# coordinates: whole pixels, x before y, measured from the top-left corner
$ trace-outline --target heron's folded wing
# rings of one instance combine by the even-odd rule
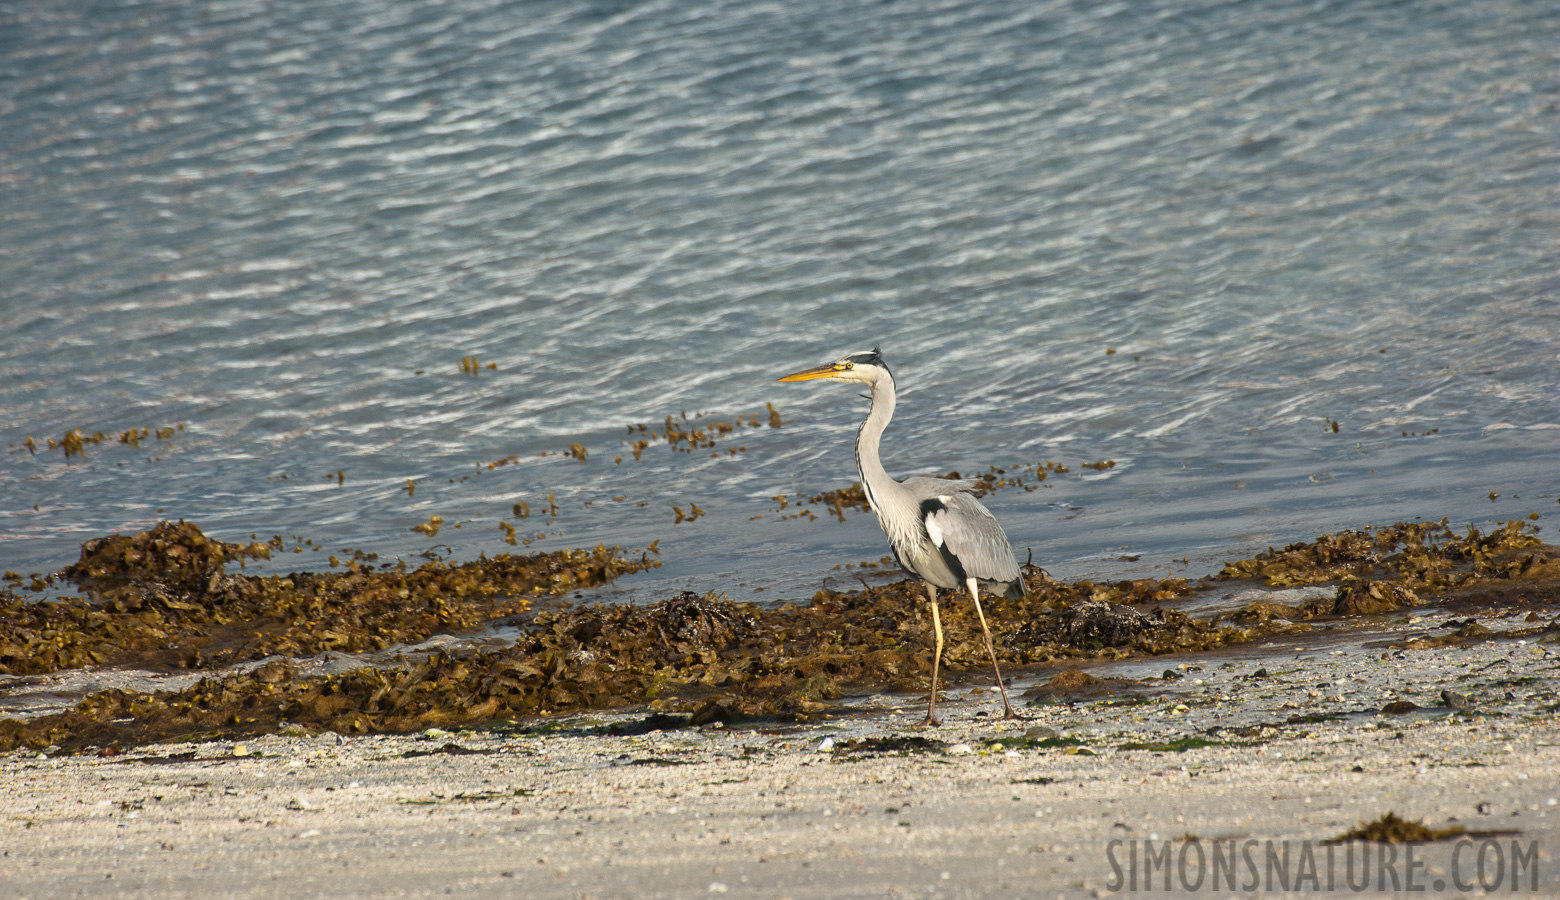
[[[956,558],[967,576],[994,582],[1011,582],[1020,577],[1020,571],[1009,541],[996,519],[978,500],[968,493],[954,492],[922,501],[923,521],[932,542]]]

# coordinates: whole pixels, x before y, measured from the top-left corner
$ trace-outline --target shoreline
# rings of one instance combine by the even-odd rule
[[[849,700],[843,715],[810,723],[712,724],[618,736],[654,723],[644,710],[548,719],[504,730],[429,731],[410,735],[265,737],[208,743],[148,745],[113,756],[44,756],[20,750],[0,757],[6,809],[0,873],[12,896],[143,895],[205,897],[510,895],[553,897],[693,897],[715,893],[760,897],[1091,897],[1126,891],[1128,852],[1252,841],[1290,841],[1296,853],[1388,812],[1432,826],[1519,833],[1498,839],[1537,847],[1535,896],[1559,890],[1560,722],[1554,676],[1560,664],[1554,644],[1500,639],[1425,649],[1382,649],[1382,640],[1408,640],[1436,624],[1405,619],[1390,629],[1320,640],[1089,665],[1103,692],[1068,700],[1044,695],[1060,678],[1012,685],[1031,700],[1018,723],[996,720],[996,692],[986,687],[948,689],[941,728],[918,727],[921,697],[877,694]],[[1419,845],[1419,882],[1456,897],[1455,840]],[[1381,712],[1390,696],[1419,707],[1398,716]],[[1144,677],[1138,669],[1157,662],[1180,677]]]
[[[510,594],[562,594],[565,586],[611,581],[614,572],[655,563],[626,561],[609,549],[486,559],[461,566],[384,564],[373,572],[353,561],[346,572],[326,578],[225,575],[224,564],[268,549],[211,542],[191,523],[163,523],[147,533],[88,541],[80,563],[50,577],[79,583],[86,597],[31,603],[11,592],[0,625],[0,672],[31,676],[130,658],[203,673],[199,681],[174,691],[99,690],[67,710],[28,719],[0,719],[0,749],[121,751],[136,746],[184,740],[246,739],[269,733],[411,734],[429,728],[480,727],[541,716],[641,707],[692,714],[696,722],[818,721],[854,691],[916,691],[930,678],[932,630],[916,584],[905,581],[847,592],[821,590],[806,603],[765,607],[685,592],[650,606],[589,603],[533,613],[516,641],[490,648],[444,644],[420,656],[405,642],[478,628],[489,605],[502,623],[530,606]],[[1011,675],[1110,660],[1157,659],[1423,621],[1413,610],[1478,614],[1404,639],[1406,648],[1449,647],[1495,639],[1550,639],[1560,627],[1560,547],[1540,543],[1530,522],[1512,521],[1489,533],[1456,534],[1442,522],[1406,523],[1326,535],[1231,563],[1209,578],[1062,583],[1026,568],[1024,597],[991,599],[997,653]],[[983,674],[988,659],[964,604],[949,604],[944,662],[951,687]],[[7,679],[7,687],[25,689],[66,683],[46,677],[41,681]],[[1237,589],[1211,604],[1207,597],[1220,584]],[[238,635],[234,646],[214,645],[214,634]],[[397,654],[376,666],[373,651]]]

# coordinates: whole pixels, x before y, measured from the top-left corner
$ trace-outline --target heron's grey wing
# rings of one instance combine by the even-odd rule
[[[959,490],[921,501],[923,523],[932,542],[942,550],[945,558],[953,556],[965,576],[1005,585],[1010,596],[1022,596],[1023,592],[1020,570],[1008,539],[994,516],[971,494]]]

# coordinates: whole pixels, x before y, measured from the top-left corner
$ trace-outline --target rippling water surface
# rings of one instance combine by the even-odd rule
[[[884,444],[890,472],[1026,470],[1053,459],[1072,471],[988,498],[1018,548],[1061,577],[1209,571],[1221,559],[1339,527],[1445,515],[1460,523],[1560,513],[1560,13],[1546,3],[642,2],[71,2],[17,0],[0,11],[0,438],[0,563],[43,572],[73,560],[82,539],[181,516],[226,539],[281,533],[321,544],[279,564],[314,568],[344,545],[404,556],[504,552],[504,521],[534,548],[659,542],[666,566],[606,592],[634,599],[686,588],[760,597],[801,596],[886,548],[870,514],[790,520],[771,497],[839,488],[854,479],[849,442],[866,405],[845,385],[774,385],[777,376],[878,342],[898,375],[902,402]],[[684,413],[768,418],[767,401],[785,417],[688,454],[655,443],[633,460],[627,426]],[[109,435],[79,459],[46,447],[74,427]],[[121,431],[182,425],[171,438],[119,444]],[[433,539],[410,529],[436,513],[446,524]]]

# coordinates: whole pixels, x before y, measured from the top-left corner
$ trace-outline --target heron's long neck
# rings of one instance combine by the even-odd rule
[[[902,489],[884,470],[879,457],[879,441],[893,414],[896,402],[894,384],[891,376],[885,376],[872,385],[871,397],[872,403],[868,416],[859,429],[855,449],[857,468],[870,502],[876,511],[884,509],[882,502]]]

